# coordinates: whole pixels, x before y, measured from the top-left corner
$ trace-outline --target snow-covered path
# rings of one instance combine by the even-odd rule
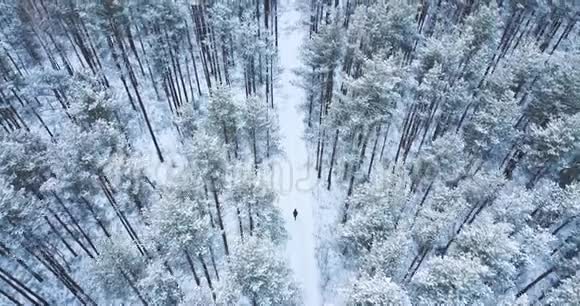
[[[279,36],[279,60],[283,69],[278,82],[278,88],[274,92],[275,96],[274,100],[279,107],[281,142],[285,155],[274,166],[274,175],[280,175],[278,189],[280,196],[278,204],[284,215],[289,236],[286,253],[296,280],[302,289],[304,304],[310,306],[321,306],[321,296],[319,280],[320,273],[317,265],[315,249],[316,244],[315,239],[314,209],[317,202],[313,196],[313,188],[316,183],[316,178],[313,170],[314,166],[309,164],[306,144],[304,138],[303,112],[298,107],[305,99],[304,90],[292,83],[295,78],[293,70],[300,66],[299,49],[307,29],[301,26],[300,19],[300,14],[294,3],[285,3],[283,12],[279,18],[280,29]],[[296,222],[291,214],[296,207],[298,214]]]

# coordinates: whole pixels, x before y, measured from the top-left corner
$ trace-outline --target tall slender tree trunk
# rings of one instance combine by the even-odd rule
[[[0,278],[12,288],[23,296],[33,304],[36,305],[49,305],[47,301],[42,297],[27,286],[19,280],[14,277],[4,269],[0,268]]]
[[[327,190],[331,190],[332,179],[332,175],[335,162],[337,145],[339,137],[339,130],[337,127],[335,134],[331,156],[330,164],[327,179]]]
[[[13,251],[4,244],[0,242],[0,256],[4,256],[4,257],[12,259],[17,262],[20,266],[33,276],[38,282],[43,282],[44,278],[30,267],[31,266],[22,260],[22,259],[15,255]]]
[[[210,253],[210,257],[212,264],[213,269],[217,280],[219,281],[220,279],[215,259],[215,255],[213,249],[213,248],[210,243],[210,245],[208,247]]]
[[[357,164],[353,166],[353,168],[349,184],[347,195],[348,196],[352,195],[354,184],[355,177],[357,173],[360,169],[364,161],[365,156],[366,154],[366,150],[369,138],[371,133],[372,127],[369,127],[369,130],[364,137],[364,140],[362,144],[362,147]]]
[[[78,245],[86,252],[89,257],[94,258],[92,254],[79,239],[72,231],[69,227],[52,209],[48,208],[48,210],[53,216],[57,221],[73,239],[76,243]]]
[[[416,273],[420,267],[430,250],[430,247],[426,247],[420,251],[414,259],[406,274],[404,278],[405,283],[409,283]]]
[[[216,295],[213,286],[207,266],[201,254],[198,254],[198,258],[200,261],[202,265],[204,273],[205,278],[212,293],[212,297],[215,302],[216,298]]]
[[[323,128],[321,139],[320,156],[320,160],[318,163],[319,167],[318,168],[317,178],[320,179],[321,177],[323,165],[324,150],[326,141],[325,140],[325,132],[326,132]]]
[[[212,192],[214,200],[217,213],[218,220],[218,224],[220,228],[226,256],[229,256],[229,249],[225,230],[223,222],[221,209],[218,195],[218,191],[216,189],[215,183],[213,179],[212,178],[210,182],[211,184]]]
[[[5,297],[6,298],[11,302],[18,306],[24,306],[24,304],[23,304],[15,298],[9,294],[5,291],[1,289],[0,290],[0,295]]]
[[[141,302],[142,302],[144,306],[148,306],[148,304],[138,288],[137,287],[134,282],[129,276],[127,272],[126,272],[121,268],[120,268],[123,276],[128,283],[129,285],[138,297]]]
[[[244,240],[244,236],[243,225],[241,215],[239,208],[236,207],[236,211],[237,215],[239,228],[241,241],[243,242]]]
[[[383,140],[383,141],[379,158],[379,161],[383,161],[384,151],[388,137],[389,132],[391,124],[391,122],[389,122],[389,124],[387,126]]]
[[[120,209],[117,204],[116,201],[111,192],[107,187],[105,181],[102,176],[99,177],[101,188],[105,194],[108,201],[111,206],[115,212],[120,221],[139,251],[143,256],[149,257],[148,253],[144,246],[141,242],[139,238],[131,225],[125,215]]]
[[[367,177],[370,179],[371,172],[373,167],[373,163],[375,159],[376,151],[378,142],[380,135],[381,130],[381,126],[380,125],[377,129],[377,132],[371,155],[371,156],[367,173]]]
[[[44,219],[51,229],[59,239],[65,246],[74,257],[77,257],[78,255],[76,252],[70,245],[62,235],[57,229],[53,223],[51,222],[47,216],[44,216]]]
[[[257,144],[256,129],[253,127],[250,134],[251,134],[252,150],[253,157],[254,167],[256,171],[258,170],[258,166],[259,162],[258,161]]]
[[[61,206],[67,215],[71,220],[76,228],[81,234],[83,237],[89,244],[96,255],[100,255],[96,248],[91,239],[88,235],[83,229],[80,225],[78,221],[64,203],[56,194],[57,193],[53,193],[53,195],[57,200],[57,201]]]
[[[81,202],[83,202],[92,216],[107,238],[109,238],[112,236],[111,235],[102,222],[100,217],[98,217],[95,211],[92,206],[85,197],[81,197]]]
[[[250,235],[253,235],[254,228],[254,224],[253,215],[251,204],[250,202],[247,203],[248,211],[249,222],[250,230]]]
[[[188,264],[192,272],[195,282],[198,287],[200,286],[200,280],[195,269],[193,261],[190,255],[187,250],[184,249],[184,253],[186,257]]]
[[[519,297],[526,293],[539,282],[541,281],[549,275],[554,272],[556,268],[554,267],[552,267],[550,268],[541,274],[535,279],[527,285],[521,290],[516,294],[516,297]]]

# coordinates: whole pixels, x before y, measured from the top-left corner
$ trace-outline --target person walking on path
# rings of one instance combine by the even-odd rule
[[[294,209],[293,214],[295,220],[296,220],[298,213],[296,209]]]

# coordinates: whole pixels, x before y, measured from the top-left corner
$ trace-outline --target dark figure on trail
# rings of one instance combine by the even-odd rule
[[[293,214],[295,221],[296,219],[296,218],[298,214],[297,210],[295,209],[294,208]]]

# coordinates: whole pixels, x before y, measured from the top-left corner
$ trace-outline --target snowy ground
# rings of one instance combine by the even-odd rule
[[[320,272],[316,259],[315,211],[317,202],[313,195],[316,184],[316,176],[313,165],[308,160],[307,148],[304,138],[303,112],[298,108],[305,98],[303,90],[292,84],[296,77],[292,71],[300,66],[299,49],[307,32],[307,27],[301,27],[300,14],[295,4],[290,1],[283,6],[283,14],[280,14],[279,59],[283,69],[279,78],[274,100],[278,104],[280,119],[281,144],[285,154],[274,163],[273,168],[274,176],[278,176],[276,188],[280,195],[278,204],[284,216],[289,237],[286,249],[286,253],[296,280],[302,288],[304,305],[317,306],[322,305],[320,286]],[[296,207],[298,214],[296,222],[291,214]]]

